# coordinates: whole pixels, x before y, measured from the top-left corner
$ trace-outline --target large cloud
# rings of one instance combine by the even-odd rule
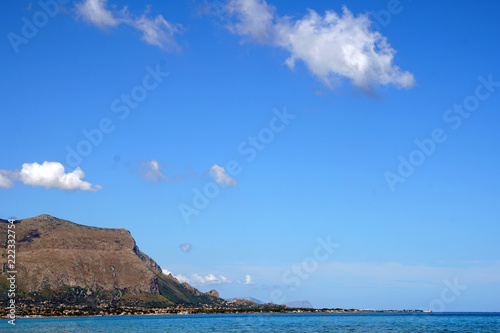
[[[78,167],[69,173],[66,173],[63,165],[58,162],[50,162],[46,161],[42,164],[34,163],[24,163],[21,170],[10,171],[8,170],[0,170],[0,187],[4,187],[7,188],[13,186],[13,180],[21,181],[24,185],[30,185],[35,187],[42,186],[48,189],[53,188],[65,190],[75,190],[90,191],[94,192],[98,191],[102,188],[99,184],[94,186],[90,183],[83,180],[85,173]]]
[[[345,6],[340,16],[333,11],[327,11],[323,17],[311,9],[304,17],[297,19],[275,16],[275,9],[263,0],[232,0],[226,5],[226,10],[230,15],[232,20],[227,27],[234,33],[240,35],[249,40],[262,44],[267,44],[285,49],[291,54],[285,62],[292,70],[298,60],[304,62],[308,69],[328,86],[332,87],[338,84],[339,78],[348,78],[356,85],[364,89],[369,90],[378,85],[394,85],[399,88],[407,88],[413,86],[415,82],[413,74],[407,71],[403,72],[399,67],[393,64],[395,51],[381,34],[371,28],[371,22],[367,15],[354,16]]]
[[[161,14],[153,18],[147,17],[148,11],[138,17],[131,15],[126,6],[121,10],[117,10],[113,7],[110,9],[107,8],[107,0],[85,0],[75,5],[77,14],[86,21],[102,29],[110,27],[115,27],[123,23],[132,27],[142,32],[142,39],[151,45],[154,45],[166,50],[177,49],[178,47],[174,36],[182,29],[181,25],[167,22]]]

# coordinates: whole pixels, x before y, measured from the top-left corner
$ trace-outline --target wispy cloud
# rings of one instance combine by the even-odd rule
[[[87,0],[82,2],[75,5],[78,14],[85,20],[99,27],[99,28],[112,27],[119,25],[122,21],[126,14],[126,8],[119,12],[113,12],[105,8],[108,0]]]
[[[155,17],[149,17],[149,7],[143,14],[138,17],[130,14],[126,5],[122,10],[117,10],[115,6],[107,6],[107,0],[85,0],[75,5],[77,15],[86,21],[102,29],[115,27],[124,24],[131,26],[142,33],[142,39],[148,44],[160,47],[161,49],[168,50],[178,49],[178,45],[174,36],[182,30],[182,25],[169,22],[160,14]]]
[[[102,188],[99,184],[94,186],[90,183],[83,180],[85,174],[82,169],[78,167],[69,173],[66,173],[63,165],[58,162],[50,162],[46,161],[42,164],[34,163],[24,163],[21,170],[10,171],[8,170],[0,170],[0,187],[8,188],[13,186],[13,181],[19,181],[26,185],[30,185],[35,187],[42,186],[48,189],[53,188],[65,190],[78,190],[95,192],[100,190]]]
[[[159,162],[159,161],[155,159],[147,160],[141,162],[140,175],[148,181],[157,182],[163,181],[168,182],[181,182],[188,178],[192,178],[196,175],[192,172],[190,172],[183,174],[178,174],[171,178],[162,173],[162,167]]]
[[[182,251],[188,253],[186,252],[190,252],[192,248],[192,244],[188,243],[184,243],[179,246]]]
[[[13,186],[13,181],[6,176],[1,173],[6,171],[4,170],[0,170],[0,188],[9,188]]]
[[[253,281],[251,276],[247,274],[246,276],[245,274],[245,280],[244,284],[248,285],[252,285],[256,283],[254,282]]]
[[[214,178],[215,182],[221,185],[228,186],[233,186],[237,185],[237,181],[233,178],[229,176],[224,168],[216,164],[209,169],[208,173]]]
[[[249,38],[261,44],[274,44],[277,39],[278,25],[274,23],[275,17],[275,8],[269,5],[265,1],[257,0],[231,0],[226,7],[228,13],[236,17],[236,21],[228,25],[228,27],[232,32]]]
[[[276,9],[263,0],[232,0],[225,6],[225,11],[229,14],[231,21],[227,26],[229,30],[238,35],[242,36],[247,40],[286,49],[291,55],[284,62],[292,70],[298,60],[302,61],[310,71],[328,86],[332,88],[340,84],[340,78],[347,78],[355,84],[365,90],[371,90],[374,86],[383,85],[394,85],[399,88],[408,88],[414,85],[415,81],[413,74],[402,70],[393,63],[395,51],[390,45],[385,37],[372,29],[370,18],[366,15],[354,16],[345,6],[340,16],[335,11],[327,11],[323,16],[310,9],[307,15],[298,19],[287,17],[281,17],[275,14]]]
[[[178,48],[175,38],[175,34],[179,32],[181,28],[180,25],[171,23],[165,20],[163,16],[159,15],[152,19],[147,17],[145,14],[139,18],[130,22],[131,25],[143,33],[142,39],[151,45],[154,45],[166,50]]]
[[[157,181],[164,180],[165,176],[161,173],[160,169],[160,165],[158,161],[154,159],[146,161],[142,162],[141,176],[150,181]]]

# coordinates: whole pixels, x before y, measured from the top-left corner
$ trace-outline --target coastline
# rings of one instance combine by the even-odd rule
[[[313,309],[307,308],[273,309],[243,308],[237,309],[213,308],[215,309],[199,308],[141,308],[126,307],[120,308],[103,309],[99,308],[63,309],[65,310],[55,308],[35,309],[26,310],[16,314],[16,319],[37,318],[50,318],[105,317],[111,316],[115,317],[126,316],[140,316],[149,315],[153,316],[160,315],[202,315],[225,314],[275,314],[284,313],[288,314],[323,313],[325,314],[330,313],[347,314],[360,313],[431,313],[431,310],[381,310],[359,309]],[[0,318],[9,320],[8,313],[1,313]]]

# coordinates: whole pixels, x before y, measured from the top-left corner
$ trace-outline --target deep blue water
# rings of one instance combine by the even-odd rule
[[[380,314],[238,314],[216,315],[179,315],[103,317],[47,318],[16,319],[16,327],[8,324],[6,319],[0,321],[0,332],[29,332],[66,333],[121,332],[125,333],[134,332],[146,333],[151,332],[375,332],[469,332],[473,333],[488,332],[500,332],[500,313],[420,313],[398,314],[378,313]]]

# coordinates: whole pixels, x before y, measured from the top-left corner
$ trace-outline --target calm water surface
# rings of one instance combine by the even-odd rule
[[[49,333],[64,332],[71,333],[92,332],[139,332],[143,333],[152,332],[376,332],[469,332],[473,333],[490,332],[500,332],[500,313],[444,313],[388,314],[239,314],[215,315],[173,315],[151,316],[97,317],[16,319],[16,327],[8,324],[6,320],[1,320],[0,332],[45,332]]]

